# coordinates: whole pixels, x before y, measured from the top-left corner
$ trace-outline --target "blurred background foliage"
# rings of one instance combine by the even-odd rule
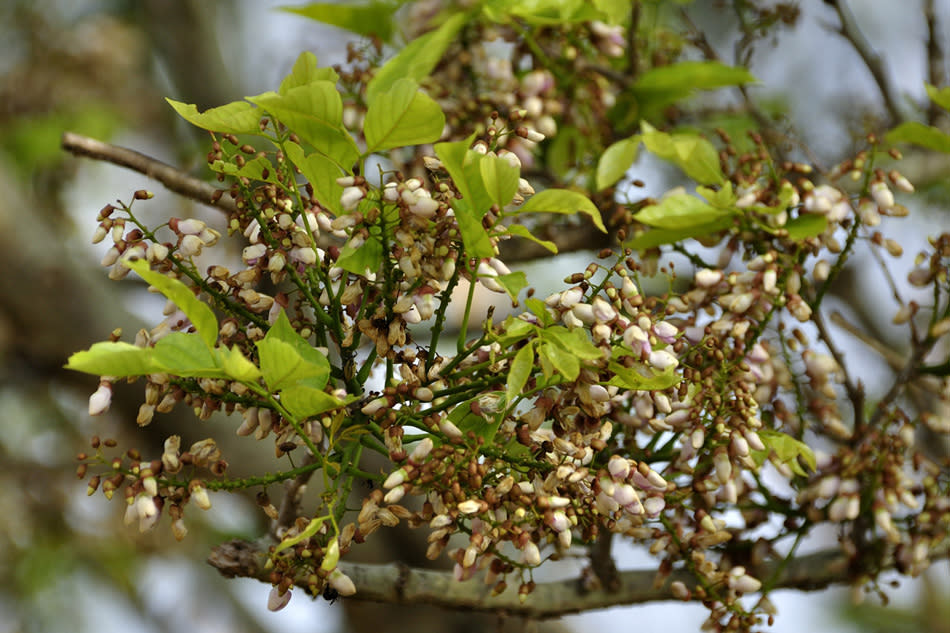
[[[109,282],[88,242],[97,208],[147,185],[159,194],[149,208],[163,215],[215,214],[160,192],[155,184],[121,170],[68,158],[59,148],[60,134],[67,130],[133,147],[203,175],[204,137],[181,123],[162,99],[165,95],[206,108],[273,87],[301,50],[313,50],[325,65],[345,58],[344,32],[274,10],[274,3],[200,0],[6,0],[0,12],[0,306],[0,631],[172,631],[187,627],[199,631],[480,630],[503,628],[489,618],[352,603],[342,609],[299,599],[280,615],[265,612],[267,586],[223,579],[202,562],[213,544],[232,536],[252,538],[263,530],[253,499],[220,495],[181,544],[164,528],[143,535],[122,523],[122,505],[85,495],[75,476],[75,456],[94,434],[155,450],[170,433],[180,433],[185,443],[203,438],[201,424],[189,416],[168,416],[142,430],[132,425],[139,403],[135,390],[118,390],[111,414],[93,421],[86,414],[86,399],[96,386],[86,377],[61,371],[65,357],[121,327],[133,332],[140,327],[141,288]],[[767,88],[756,95],[760,113],[777,130],[802,130],[802,141],[827,165],[851,153],[863,136],[884,121],[880,96],[853,50],[829,30],[835,14],[820,0],[787,3],[801,14],[786,24],[761,24],[769,34],[755,45],[751,68]],[[950,25],[950,1],[914,3],[904,13],[888,0],[853,0],[854,9],[872,41],[889,62],[908,109],[921,108],[924,82],[922,8],[937,9],[941,25]],[[872,631],[948,632],[948,586],[932,579],[915,585],[899,608],[876,603],[838,609],[840,627]],[[731,7],[739,2],[682,2],[712,48],[728,52],[740,30]],[[919,164],[910,180],[928,186],[934,209],[921,211],[922,223],[947,223],[949,171],[945,162],[913,157]],[[841,299],[874,336],[888,343],[887,316],[874,314],[873,300],[862,296],[854,266],[851,288],[840,288]],[[750,113],[711,99],[707,115],[678,124],[739,130],[749,125]],[[370,555],[389,561],[397,551],[410,564],[423,559],[418,544],[397,533]],[[611,617],[629,619],[632,610],[570,620],[570,628],[590,631]],[[693,630],[701,619],[668,619],[672,606],[660,605],[667,615],[637,617],[641,625],[654,621]],[[571,136],[566,132],[547,157],[555,164],[569,161]],[[781,606],[781,627],[801,627],[801,615]],[[845,592],[832,599],[845,605]],[[514,631],[521,624],[501,623]]]

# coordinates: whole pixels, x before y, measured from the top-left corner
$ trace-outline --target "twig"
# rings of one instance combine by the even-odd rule
[[[825,344],[842,373],[844,387],[853,408],[854,422],[854,429],[863,429],[865,413],[864,408],[865,397],[863,385],[859,382],[855,384],[847,368],[844,356],[834,343],[821,311],[820,306],[816,306],[812,315],[812,321],[817,328],[819,337]]]
[[[107,143],[71,132],[66,132],[62,135],[61,144],[63,149],[73,154],[107,162],[136,171],[163,184],[166,188],[175,193],[210,206],[232,212],[236,210],[235,204],[229,195],[217,194],[221,190],[168,164],[136,151]],[[215,195],[220,196],[215,202]]]
[[[830,0],[830,4],[835,8],[841,24],[837,32],[849,42],[861,58],[869,70],[883,97],[885,106],[890,118],[890,124],[894,125],[905,120],[899,105],[899,97],[895,86],[886,73],[883,60],[873,48],[859,28],[853,15],[844,0]]]
[[[931,85],[939,87],[944,84],[945,70],[945,61],[944,54],[941,48],[934,0],[925,0],[923,10],[928,32],[926,48],[928,69],[928,80]],[[944,112],[936,103],[930,102],[927,112],[927,122],[931,125],[935,125]]]
[[[428,604],[458,610],[493,612],[532,618],[552,618],[596,609],[674,599],[669,585],[677,580],[691,587],[695,585],[695,576],[684,570],[675,570],[658,584],[656,570],[632,570],[619,573],[619,588],[615,593],[602,589],[584,592],[577,579],[539,583],[523,603],[517,592],[511,589],[492,597],[493,585],[480,583],[478,578],[465,582],[454,581],[452,573],[407,568],[398,564],[362,564],[342,562],[338,566],[355,584],[358,593],[348,599],[372,601],[390,604]],[[747,566],[747,572],[757,578],[769,578],[784,564],[772,589],[821,590],[833,584],[852,582],[851,560],[839,547],[787,560],[775,560],[755,566]],[[248,577],[270,583],[270,570],[264,568],[271,541],[253,542],[236,540],[217,546],[207,561],[227,577]],[[950,541],[945,541],[931,548],[931,561],[950,557]],[[882,569],[892,569],[895,564],[893,554],[888,554],[882,561]],[[296,584],[306,589],[306,577],[301,577]]]

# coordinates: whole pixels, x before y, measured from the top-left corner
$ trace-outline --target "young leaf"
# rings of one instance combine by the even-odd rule
[[[789,466],[794,473],[800,476],[807,476],[808,474],[799,462],[799,458],[813,473],[816,469],[817,461],[813,451],[808,445],[782,432],[766,429],[758,430],[758,435],[766,447],[766,451],[762,451],[767,459],[770,450],[774,453],[779,461]]]
[[[433,142],[439,139],[444,129],[445,118],[439,105],[427,95],[421,92],[417,83],[409,79],[398,79],[389,90],[383,93],[378,93],[370,100],[364,123],[364,135],[366,139],[366,155],[382,150]]]
[[[213,349],[206,345],[197,333],[172,332],[159,340],[151,350],[154,372],[163,372],[182,377],[197,377],[228,378],[219,364],[218,359]]]
[[[925,84],[926,91],[931,101],[943,109],[950,111],[950,86],[946,86],[939,88],[929,84]]]
[[[506,348],[511,346],[516,342],[524,339],[529,336],[536,330],[536,326],[522,319],[511,316],[506,318],[501,327],[500,332],[495,339],[501,346]]]
[[[560,345],[552,343],[542,343],[539,347],[539,358],[547,361],[557,372],[562,377],[568,381],[573,381],[577,379],[580,369],[580,362],[578,357]]]
[[[533,344],[529,342],[518,351],[511,363],[506,384],[506,404],[511,405],[515,400],[522,393],[534,366],[534,351]]]
[[[528,286],[527,278],[524,272],[520,271],[516,271],[508,274],[504,274],[496,276],[496,281],[503,287],[512,299],[516,301],[521,290]]]
[[[302,383],[284,388],[280,393],[280,399],[283,406],[298,419],[304,419],[343,406],[345,403],[337,398],[310,384]]]
[[[289,128],[318,151],[333,160],[344,169],[348,170],[358,158],[360,154],[355,142],[342,125],[342,100],[335,84],[329,81],[316,81],[290,89],[283,95],[271,92],[252,97],[247,97],[248,101],[257,105]]]
[[[312,52],[306,51],[299,56],[290,73],[282,81],[279,88],[279,94],[283,95],[293,88],[306,85],[315,81],[328,81],[336,84],[340,78],[334,69],[328,67],[322,68],[318,67],[316,57]],[[339,8],[339,4],[334,6]],[[285,8],[284,10],[293,10]]]
[[[606,384],[632,390],[663,390],[676,385],[680,382],[680,376],[671,368],[661,373],[656,373],[651,376],[645,376],[635,368],[629,368],[615,362],[610,362],[608,366],[609,371],[614,374]]]
[[[886,142],[893,144],[900,143],[908,143],[944,153],[950,153],[950,136],[933,126],[928,126],[915,121],[900,124],[885,135]]]
[[[286,548],[291,547],[314,536],[320,528],[329,518],[329,515],[312,519],[305,529],[300,533],[285,539],[275,546],[274,550],[274,554],[278,553]]]
[[[456,186],[472,212],[476,213],[479,221],[494,203],[485,186],[480,167],[480,161],[486,157],[470,149],[474,134],[462,141],[436,144],[434,148],[437,155],[453,180]]]
[[[398,3],[373,1],[366,4],[349,5],[345,3],[312,3],[298,7],[280,7],[281,11],[297,14],[307,18],[344,29],[365,37],[375,36],[386,42],[391,41],[393,28],[393,11],[398,7]]]
[[[238,176],[245,177],[253,181],[271,182],[274,183],[278,182],[276,170],[273,164],[265,156],[260,156],[248,161],[241,167],[231,162],[227,162],[222,160],[217,160],[211,165],[211,169],[216,172],[232,176]]]
[[[412,41],[401,51],[378,70],[367,86],[367,98],[370,102],[379,94],[387,92],[400,79],[405,78],[418,82],[428,76],[438,63],[447,48],[456,38],[457,33],[473,15],[469,13],[457,13],[449,18],[438,28]]]
[[[800,241],[820,235],[827,229],[828,221],[826,215],[804,213],[795,218],[789,220],[784,227],[788,232],[788,237],[794,241]]]
[[[518,224],[514,224],[506,227],[508,232],[509,233],[529,240],[541,246],[555,255],[558,251],[557,247],[554,242],[538,238],[531,233],[525,226]]]
[[[293,329],[285,312],[281,310],[276,321],[261,341],[257,342],[260,358],[260,368],[268,388],[275,391],[291,386],[303,381],[317,389],[322,389],[328,381],[330,370],[329,362],[325,356],[311,346]]]
[[[589,360],[600,360],[604,355],[600,348],[593,344],[587,335],[585,330],[578,328],[570,330],[562,326],[554,326],[540,330],[540,336],[547,341],[553,342],[580,359]]]
[[[313,188],[315,197],[320,204],[336,214],[340,214],[342,210],[340,199],[343,189],[336,181],[345,174],[336,163],[322,154],[315,152],[307,155],[301,147],[295,143],[288,141],[285,145],[286,155],[301,172]]]
[[[689,177],[701,184],[720,184],[725,180],[719,161],[719,154],[710,142],[698,136],[690,134],[667,134],[656,130],[644,121],[642,137],[644,144],[648,151],[665,160],[672,162],[682,169]]]
[[[517,192],[520,174],[520,170],[503,158],[495,156],[484,155],[478,163],[480,174],[485,188],[493,203],[502,209],[511,202]]]
[[[596,173],[596,188],[600,191],[618,182],[626,173],[636,159],[640,140],[639,134],[611,144],[604,152],[598,162]]]
[[[192,104],[187,104],[166,98],[166,100],[180,116],[192,124],[206,130],[224,133],[261,135],[259,124],[261,112],[250,104],[243,101],[233,102],[219,107],[211,108],[202,113],[198,112],[196,105]]]
[[[634,215],[635,219],[644,224],[665,229],[692,229],[710,224],[735,214],[733,212],[715,207],[695,196],[684,193],[673,193],[665,196],[656,204],[647,206]]]
[[[690,226],[685,228],[666,229],[656,228],[638,233],[632,238],[624,242],[624,246],[640,251],[667,244],[676,243],[689,238],[700,238],[712,235],[727,229],[734,224],[730,215],[708,223]]]
[[[181,309],[191,322],[201,339],[209,349],[214,347],[218,334],[218,322],[211,308],[196,297],[190,288],[179,281],[157,272],[151,271],[147,262],[143,260],[126,261],[127,266]]]
[[[578,212],[588,215],[596,227],[603,232],[606,232],[600,213],[594,203],[583,194],[573,191],[562,189],[547,189],[530,197],[523,205],[512,212],[514,214],[533,212],[566,214],[571,215]]]
[[[72,370],[99,376],[129,377],[155,373],[156,370],[152,362],[150,348],[142,348],[125,342],[99,342],[93,344],[89,349],[72,354],[64,368]]]
[[[383,247],[379,239],[370,234],[361,246],[354,248],[348,245],[342,249],[336,263],[340,268],[358,275],[364,275],[368,272],[376,272],[383,262]]]
[[[228,348],[222,346],[216,348],[217,360],[217,364],[222,370],[225,375],[230,378],[242,382],[255,382],[262,374],[255,364],[245,357],[241,351],[235,346]]]
[[[545,327],[550,327],[555,321],[544,302],[536,298],[531,297],[525,300],[525,305],[528,310],[537,317],[541,324]]]

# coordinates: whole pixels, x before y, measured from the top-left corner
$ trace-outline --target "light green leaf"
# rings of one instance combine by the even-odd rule
[[[376,94],[369,102],[364,124],[364,134],[367,146],[364,155],[387,149],[430,143],[438,140],[444,130],[445,118],[439,105],[427,95],[419,91],[419,86],[415,81],[408,79],[398,79],[389,91]]]
[[[800,241],[820,235],[825,232],[828,226],[828,221],[825,215],[804,213],[788,221],[784,227],[788,232],[789,239],[796,241]]]
[[[452,201],[452,205],[467,253],[470,257],[485,258],[494,256],[495,251],[487,232],[482,224],[482,219],[493,202],[485,189],[478,163],[482,156],[469,148],[474,135],[467,139],[456,142],[435,144],[434,149],[443,166],[452,178],[463,198]]]
[[[495,256],[495,250],[487,232],[481,222],[481,218],[484,214],[477,214],[471,209],[471,205],[465,199],[453,201],[452,205],[463,241],[467,255],[473,257],[481,259]]]
[[[156,371],[151,358],[151,349],[138,347],[129,343],[119,342],[99,342],[93,344],[89,349],[72,354],[64,368],[76,371],[101,376],[129,377],[150,374]]]
[[[636,159],[641,138],[638,134],[611,144],[604,152],[598,162],[596,173],[596,188],[600,191],[616,183],[624,176]]]
[[[502,324],[500,333],[496,336],[495,340],[504,348],[510,347],[516,342],[524,339],[529,336],[536,330],[536,326],[522,319],[511,316],[508,316]]]
[[[709,223],[690,226],[685,228],[667,229],[656,228],[641,232],[625,242],[624,245],[634,250],[641,251],[663,245],[676,243],[686,239],[703,237],[712,235],[729,228],[733,225],[732,218],[727,216]]]
[[[259,124],[262,113],[247,102],[240,101],[209,109],[202,113],[198,112],[196,105],[192,104],[187,104],[166,98],[166,100],[181,117],[196,126],[206,130],[224,133],[261,135]]]
[[[303,381],[317,389],[322,389],[327,383],[330,372],[329,362],[325,356],[313,347],[294,330],[283,310],[281,310],[276,321],[261,341],[257,342],[260,358],[260,368],[267,386],[274,392]]]
[[[927,126],[921,123],[913,121],[902,123],[885,135],[886,142],[893,144],[900,143],[909,143],[944,153],[950,153],[950,136],[933,126]]]
[[[641,223],[660,228],[669,229],[691,229],[707,225],[735,214],[730,211],[717,208],[697,197],[684,193],[675,193],[664,196],[657,204],[647,206],[633,216]]]
[[[530,24],[550,26],[603,19],[607,17],[599,10],[597,6],[585,0],[492,0],[483,4],[483,9],[486,16],[493,21],[501,23],[508,23],[513,18],[518,18]]]
[[[540,239],[535,236],[524,226],[520,224],[515,224],[505,227],[509,233],[529,240],[543,247],[552,253],[556,254],[558,251],[556,244],[554,242]]]
[[[205,303],[198,299],[189,287],[179,281],[157,272],[151,271],[147,262],[143,260],[125,261],[127,266],[181,309],[191,322],[201,339],[209,349],[214,347],[218,334],[218,322],[211,308]]]
[[[746,68],[728,66],[714,61],[684,61],[674,64],[656,67],[641,74],[635,82],[633,88],[636,93],[673,93],[687,96],[696,90],[706,90],[757,82],[756,78]]]
[[[486,190],[493,203],[501,209],[510,203],[518,189],[520,170],[503,158],[496,156],[484,155],[478,163],[480,174]]]
[[[211,165],[211,169],[216,172],[232,176],[245,177],[253,181],[271,182],[274,183],[278,182],[274,165],[264,156],[259,156],[245,163],[243,167],[239,167],[232,162],[226,162],[222,160],[217,160]]]
[[[293,88],[306,85],[315,81],[328,81],[336,84],[339,78],[335,70],[329,67],[323,68],[318,67],[316,57],[312,52],[304,51],[297,59],[290,73],[282,81],[279,88],[279,94],[283,95]],[[285,8],[283,10],[293,11],[293,9]],[[339,5],[332,5],[339,8]]]
[[[314,197],[322,206],[338,215],[342,212],[340,200],[343,189],[336,181],[345,174],[336,163],[322,154],[315,152],[307,155],[301,147],[295,143],[287,141],[285,145],[286,154],[289,159],[302,173],[314,190]]]
[[[690,134],[667,134],[656,130],[645,121],[642,125],[643,130],[642,139],[647,150],[659,157],[677,165],[691,178],[701,184],[721,184],[725,179],[720,166],[718,152],[710,142],[698,136]]]
[[[467,436],[470,431],[478,437],[483,438],[487,444],[491,442],[494,438],[500,425],[501,419],[494,422],[490,421],[481,415],[477,415],[471,411],[471,404],[468,402],[464,402],[453,409],[447,417],[451,421],[462,431],[463,436]],[[501,396],[501,392],[495,392],[495,395]]]
[[[205,344],[198,334],[179,332],[172,332],[159,340],[151,350],[155,371],[159,371],[182,377],[198,377],[225,378],[228,377],[219,365],[215,352]]]
[[[245,357],[236,345],[230,348],[223,347],[216,348],[217,358],[217,364],[228,377],[234,380],[242,382],[252,382],[256,381],[261,377],[261,373],[255,364]]]
[[[950,86],[945,86],[941,89],[929,84],[925,84],[926,91],[931,101],[943,109],[950,111]]]
[[[539,358],[549,363],[561,377],[568,381],[573,381],[577,379],[580,369],[580,362],[578,357],[560,345],[552,343],[544,343],[539,346]]]
[[[543,340],[555,343],[578,358],[585,360],[600,360],[604,355],[600,348],[593,344],[587,334],[585,329],[579,328],[571,329],[561,326],[554,326],[540,330],[540,335]]]
[[[428,76],[441,59],[446,49],[456,38],[458,32],[473,15],[469,13],[457,13],[450,17],[438,28],[412,41],[394,57],[386,62],[376,73],[367,86],[367,98],[370,102],[379,94],[387,92],[400,79],[404,78],[419,82]]]
[[[515,399],[522,394],[534,366],[534,349],[532,344],[528,343],[517,352],[510,365],[506,385],[506,403],[510,405],[515,402]]]
[[[330,517],[327,516],[313,518],[305,529],[300,533],[288,538],[283,539],[280,543],[275,546],[274,550],[274,554],[278,553],[283,550],[306,540],[315,535],[320,528]]]
[[[511,296],[512,300],[516,301],[520,291],[528,286],[527,278],[524,272],[520,271],[516,271],[508,274],[500,274],[495,279],[506,291]]]
[[[802,467],[802,462],[810,471],[815,472],[817,464],[815,455],[811,448],[806,444],[785,433],[767,429],[757,431],[759,437],[766,447],[766,451],[755,451],[753,457],[758,457],[763,460],[768,457],[769,452],[774,452],[777,459],[782,463],[788,465],[793,472],[800,476],[807,476],[808,472]]]
[[[373,1],[366,4],[330,3],[312,3],[298,7],[280,7],[281,11],[292,13],[347,30],[365,37],[375,36],[386,42],[391,41],[394,21],[393,12],[398,7],[398,3]]]
[[[318,151],[333,160],[345,170],[350,169],[360,154],[355,142],[342,126],[342,99],[334,83],[327,81],[314,81],[308,84],[289,89],[285,95],[270,92],[247,99],[272,115]]]
[[[383,259],[383,247],[379,239],[369,234],[363,244],[357,248],[346,245],[341,251],[336,263],[340,268],[357,275],[364,275],[368,272],[376,272],[381,266]]]
[[[532,297],[525,300],[525,305],[531,313],[535,315],[543,326],[548,327],[553,325],[554,319],[548,310],[547,306],[539,299]]]
[[[583,194],[573,191],[562,189],[547,189],[530,197],[523,205],[512,212],[514,214],[533,212],[542,213],[553,213],[573,215],[575,213],[580,212],[589,216],[596,227],[603,232],[607,232],[599,211],[592,201]]]
[[[307,383],[299,383],[283,389],[280,393],[281,404],[293,415],[300,420],[343,406],[344,402],[319,388]]]
[[[661,373],[654,373],[650,376],[646,376],[635,368],[629,368],[615,362],[609,362],[608,370],[614,374],[606,384],[632,390],[643,390],[648,391],[663,390],[679,384],[681,378],[672,367]],[[644,367],[644,371],[649,371]]]

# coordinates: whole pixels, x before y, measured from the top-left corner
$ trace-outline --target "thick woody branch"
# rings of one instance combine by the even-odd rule
[[[193,177],[168,164],[136,151],[111,144],[70,132],[64,132],[60,143],[63,149],[73,154],[107,162],[136,171],[163,184],[168,190],[201,203],[228,211],[235,210],[234,203],[229,195],[215,194],[221,190],[208,183]],[[220,196],[215,201],[215,195]]]
[[[618,589],[614,593],[606,590],[584,591],[577,579],[539,583],[523,603],[514,587],[497,596],[492,596],[492,586],[481,583],[477,578],[466,582],[455,581],[451,573],[417,569],[398,564],[361,564],[341,562],[340,569],[353,580],[358,592],[349,599],[396,604],[428,604],[450,609],[502,613],[536,619],[550,618],[616,606],[673,600],[669,584],[677,580],[689,587],[696,586],[696,579],[688,572],[679,569],[657,584],[657,571],[635,570],[618,573]],[[777,560],[747,569],[747,573],[764,580],[780,573],[772,589],[817,590],[853,580],[852,560],[839,548],[793,558],[788,562]],[[271,541],[250,542],[235,540],[216,547],[207,561],[226,577],[248,577],[270,583],[270,571],[264,567]],[[950,553],[950,543],[945,542],[931,550],[931,559],[947,558]],[[885,569],[894,568],[893,556],[882,562]],[[299,586],[306,587],[305,579],[300,579]]]

